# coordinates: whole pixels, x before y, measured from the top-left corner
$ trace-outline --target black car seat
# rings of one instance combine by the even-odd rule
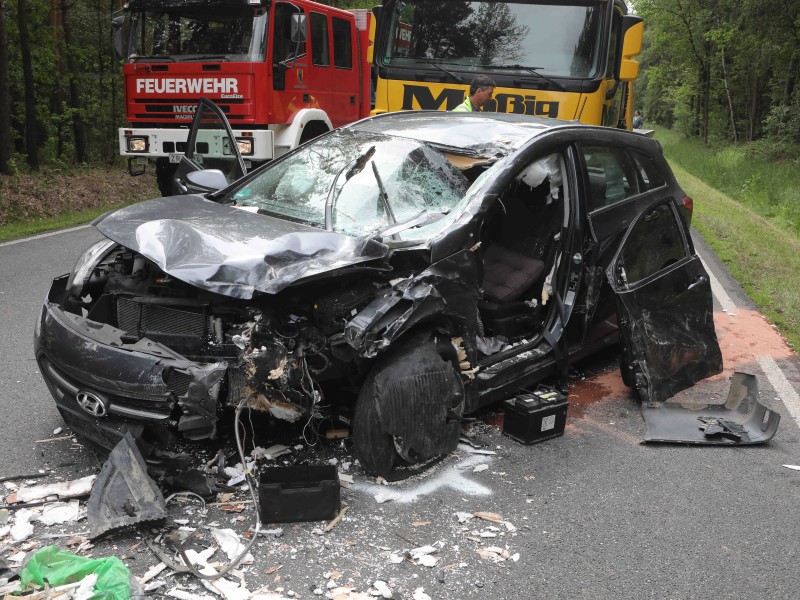
[[[495,243],[488,247],[484,255],[483,271],[484,269],[483,286],[484,296],[500,303],[516,300],[538,280],[544,272],[545,266],[543,261],[535,258],[531,258]]]
[[[478,303],[484,330],[487,335],[502,336],[511,339],[525,335],[533,330],[539,323],[539,309],[520,300],[524,293],[531,289],[544,274],[545,265],[542,260],[526,256],[495,243],[488,247],[484,254],[483,269],[483,299]]]

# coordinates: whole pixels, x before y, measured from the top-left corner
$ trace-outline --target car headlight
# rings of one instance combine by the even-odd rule
[[[71,273],[67,283],[67,290],[69,294],[79,293],[88,278],[95,267],[115,245],[113,241],[106,239],[98,242],[89,247],[77,261]]]

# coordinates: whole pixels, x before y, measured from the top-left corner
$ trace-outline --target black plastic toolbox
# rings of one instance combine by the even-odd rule
[[[540,385],[535,391],[531,392],[526,391],[504,402],[505,413],[503,424],[503,433],[522,444],[532,444],[563,435],[567,417],[568,401],[566,396],[554,388]]]
[[[323,465],[317,466],[302,465],[286,467],[272,467],[263,470],[260,476],[259,487],[259,506],[261,521],[266,523],[331,520],[340,512],[340,487],[337,467],[333,465]]]

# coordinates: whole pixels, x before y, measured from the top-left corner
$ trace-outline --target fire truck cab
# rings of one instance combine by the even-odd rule
[[[209,98],[222,108],[233,129],[247,167],[267,161],[322,133],[370,114],[370,76],[367,61],[369,11],[345,11],[306,0],[130,0],[114,22],[116,51],[124,58],[123,75],[127,126],[119,130],[120,155],[127,157],[131,174],[142,174],[150,160],[154,160],[161,193],[169,193],[173,171],[185,152],[189,128],[199,98]]]

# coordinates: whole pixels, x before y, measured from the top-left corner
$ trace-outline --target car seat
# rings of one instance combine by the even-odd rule
[[[484,255],[483,268],[483,299],[478,304],[485,332],[496,336],[500,335],[509,339],[525,335],[539,324],[539,306],[533,306],[519,299],[544,275],[545,265],[542,260],[526,256],[495,243],[488,247]]]

